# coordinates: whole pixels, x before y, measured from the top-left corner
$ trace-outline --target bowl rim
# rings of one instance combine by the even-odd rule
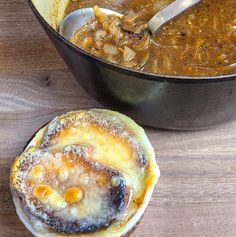
[[[193,76],[194,77],[188,76],[177,76],[165,75],[142,71],[135,69],[128,68],[108,61],[95,56],[80,48],[75,45],[61,35],[58,31],[54,30],[50,24],[45,20],[36,8],[31,0],[27,0],[27,1],[35,15],[39,18],[42,22],[59,40],[63,42],[74,51],[82,55],[87,57],[91,60],[95,61],[100,64],[111,69],[119,72],[123,74],[145,80],[156,81],[168,82],[179,83],[177,82],[186,83],[202,83],[223,82],[236,80],[236,72],[232,74],[226,74],[214,76],[199,76],[201,77]]]

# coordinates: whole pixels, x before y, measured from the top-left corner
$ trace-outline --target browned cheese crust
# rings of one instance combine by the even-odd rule
[[[21,155],[17,158],[12,166],[11,175],[11,188],[18,211],[21,219],[36,236],[66,236],[70,235],[79,236],[114,236],[109,234],[118,232],[116,236],[126,236],[136,225],[145,210],[158,177],[158,172],[153,151],[146,137],[140,142],[140,134],[144,136],[143,130],[131,120],[124,116],[117,113],[105,110],[88,110],[84,111],[71,112],[56,118],[38,132]]]

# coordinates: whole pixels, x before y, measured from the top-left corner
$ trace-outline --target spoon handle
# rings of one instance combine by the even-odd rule
[[[153,35],[161,28],[161,26],[168,22],[172,19],[201,1],[202,0],[176,0],[161,10],[151,18],[152,19],[148,22],[149,28],[151,31]]]

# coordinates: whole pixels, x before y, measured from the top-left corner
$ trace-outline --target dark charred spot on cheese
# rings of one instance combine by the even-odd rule
[[[102,228],[108,227],[110,223],[109,221],[102,226],[98,224],[99,223],[99,219],[97,223],[91,223],[90,222],[85,220],[81,223],[78,223],[80,222],[74,220],[74,221],[67,222],[62,219],[56,218],[50,218],[47,223],[50,227],[58,232],[61,232],[69,234],[82,233],[89,233],[98,230]]]
[[[140,152],[139,155],[139,162],[142,168],[143,167],[145,166],[147,162],[147,158],[145,154],[143,153],[145,152]]]
[[[126,196],[129,195],[128,192],[127,188],[125,184],[125,182],[121,176],[113,176],[112,181],[111,196],[113,205],[116,207],[117,211],[117,212],[121,210],[125,207],[126,201]],[[116,183],[114,185],[114,178]]]

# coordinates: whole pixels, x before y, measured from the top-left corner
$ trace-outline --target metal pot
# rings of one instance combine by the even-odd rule
[[[153,74],[130,69],[119,66],[98,58],[78,48],[62,37],[59,34],[42,16],[35,7],[31,0],[28,0],[30,6],[39,21],[77,80],[88,93],[103,104],[114,110],[117,110],[130,116],[140,123],[151,126],[160,128],[182,130],[196,130],[210,127],[226,121],[233,120],[236,116],[236,74],[207,77],[187,77],[169,76]]]

